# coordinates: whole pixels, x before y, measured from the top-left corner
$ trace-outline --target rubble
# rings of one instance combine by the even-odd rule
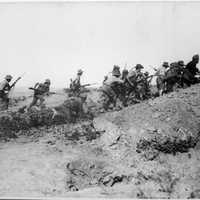
[[[64,112],[60,113],[54,117],[54,113],[52,109],[47,107],[41,108],[34,107],[29,110],[25,112],[24,109],[26,107],[22,107],[24,108],[21,108],[17,111],[9,111],[1,112],[0,115],[0,137],[4,136],[2,135],[7,135],[7,133],[16,133],[22,130],[28,130],[32,128],[36,128],[42,126],[49,126],[62,124],[71,123],[69,114],[68,112]],[[86,120],[91,119],[91,114],[82,116],[85,118],[80,119],[76,119],[76,121],[75,122],[79,120]]]
[[[157,135],[150,139],[140,139],[138,143],[137,144],[137,150],[135,150],[139,153],[143,151],[156,150],[165,153],[171,153],[175,155],[178,152],[182,152],[180,153],[187,152],[188,152],[189,148],[194,148],[198,141],[199,141],[199,137],[198,135],[195,137],[191,135],[187,135],[186,137],[182,135],[170,136],[161,135]]]
[[[122,174],[118,169],[117,171],[117,167],[113,166],[109,163],[105,161],[97,159],[91,159],[81,158],[83,159],[76,160],[71,162],[67,164],[66,169],[67,167],[67,172],[66,189],[69,191],[76,191],[80,190],[84,188],[92,187],[96,186],[113,187],[115,184],[123,182],[127,183],[131,180],[130,176]]]

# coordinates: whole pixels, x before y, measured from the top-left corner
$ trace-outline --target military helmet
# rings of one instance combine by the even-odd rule
[[[46,83],[50,84],[50,82],[51,84],[50,79],[46,79],[45,82]]]
[[[113,68],[112,75],[115,76],[120,76],[121,74],[119,68]]]
[[[121,68],[117,65],[115,65],[114,64],[113,69],[119,69]]]
[[[195,60],[199,59],[199,55],[197,54],[193,56],[192,59]]]
[[[168,62],[163,62],[162,66],[168,68],[166,67],[170,67],[169,66]]]
[[[13,77],[10,75],[6,75],[5,78],[6,80],[10,79],[10,81]]]
[[[185,61],[181,60],[179,62],[178,60],[178,65],[183,66],[184,66],[184,62]]]
[[[83,72],[80,68],[77,73],[78,75],[82,75]]]
[[[136,70],[139,69],[143,69],[144,67],[140,64],[138,64],[135,66]]]

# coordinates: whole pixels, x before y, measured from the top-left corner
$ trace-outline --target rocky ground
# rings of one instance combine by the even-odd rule
[[[200,142],[199,138],[200,124],[200,85],[196,85],[189,88],[180,90],[161,97],[128,107],[118,111],[100,114],[92,120],[82,121],[76,124],[64,124],[47,126],[43,126],[25,131],[18,131],[15,138],[8,134],[8,137],[2,137],[0,147],[0,197],[12,197],[16,196],[25,197],[117,197],[130,198],[200,198]],[[98,98],[98,92],[96,91],[89,95],[89,105],[95,105]],[[49,106],[54,105],[56,101],[48,99]],[[53,97],[58,103],[59,97]],[[60,98],[60,104],[64,99]]]

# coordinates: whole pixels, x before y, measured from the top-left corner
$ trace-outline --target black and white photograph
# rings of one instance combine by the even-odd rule
[[[0,2],[0,198],[36,199],[99,198],[118,199],[181,199],[200,198],[200,66],[199,62],[200,48],[200,2],[170,1],[74,1],[26,2],[14,1],[12,2]]]

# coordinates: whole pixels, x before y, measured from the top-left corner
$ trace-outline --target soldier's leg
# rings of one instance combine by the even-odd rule
[[[28,108],[29,109],[33,106],[37,104],[38,98],[35,96],[33,96],[33,99],[31,103]]]
[[[0,111],[5,111],[7,108],[7,103],[6,103],[4,98],[0,98]]]
[[[101,92],[99,104],[100,103],[105,111],[106,110],[108,109],[108,96],[103,92]]]
[[[117,101],[118,97],[116,95],[109,98],[109,105],[112,104],[113,104],[113,107],[116,107],[117,105]]]
[[[161,79],[161,81],[160,86],[161,84],[160,90],[159,96],[160,94],[160,96],[167,92],[168,88],[169,82],[168,80]]]
[[[70,115],[70,119],[69,122],[74,123],[75,123],[78,118],[78,114],[76,110],[74,110],[70,109],[69,111]]]
[[[5,100],[6,111],[7,110],[9,105],[9,100],[11,99],[7,98]]]
[[[39,105],[37,106],[41,107],[44,106],[44,102],[45,100],[43,95],[39,95],[41,96],[38,96],[39,100]]]

